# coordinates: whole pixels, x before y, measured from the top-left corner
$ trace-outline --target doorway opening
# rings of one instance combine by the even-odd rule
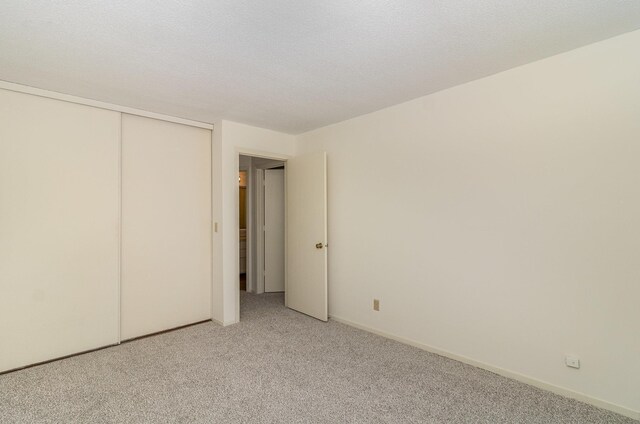
[[[240,170],[239,173],[239,266],[240,290],[246,291],[247,256],[246,242],[247,224],[247,170]]]
[[[244,193],[244,218],[237,219],[236,248],[237,270],[235,286],[235,310],[236,322],[240,321],[241,298],[248,300],[253,296],[271,292],[270,296],[281,296],[285,307],[324,321],[328,321],[327,165],[326,153],[321,151],[295,156],[268,157],[257,153],[239,151],[237,172],[246,171]],[[239,263],[241,255],[240,222],[244,223],[244,269]],[[245,291],[240,290],[240,269],[245,271]],[[240,214],[240,188],[236,186],[236,211]],[[237,173],[238,177],[238,185],[242,177]]]
[[[240,154],[239,159],[238,179],[239,189],[238,194],[239,228],[238,247],[239,269],[238,284],[239,291],[257,294],[285,292],[285,168],[286,162],[280,159],[272,159]]]

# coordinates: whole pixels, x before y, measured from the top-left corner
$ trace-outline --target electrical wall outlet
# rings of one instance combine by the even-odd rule
[[[567,367],[578,369],[580,368],[580,359],[574,356],[570,355],[566,355],[565,358],[565,363]]]
[[[373,299],[373,310],[375,311],[379,311],[380,309],[380,300],[378,299]]]

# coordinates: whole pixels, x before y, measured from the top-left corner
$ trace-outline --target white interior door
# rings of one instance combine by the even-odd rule
[[[287,243],[286,265],[287,281],[285,300],[288,307],[324,321],[328,320],[327,261],[327,213],[326,156],[325,151],[292,158],[287,161],[286,197]]]
[[[122,237],[121,332],[123,340],[132,338],[208,319],[211,313],[211,131],[193,127],[125,114],[122,121]]]
[[[264,270],[265,292],[281,292],[285,290],[285,220],[284,169],[266,169],[264,176],[264,211],[265,215],[264,242],[265,244],[264,248],[265,264]]]
[[[119,205],[120,113],[4,90],[0,91],[0,372],[117,343],[118,339]]]

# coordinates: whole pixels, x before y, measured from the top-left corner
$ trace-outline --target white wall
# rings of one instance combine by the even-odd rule
[[[213,145],[213,167],[214,171],[213,186],[213,206],[214,216],[218,224],[218,232],[214,234],[214,256],[213,319],[225,325],[232,324],[239,320],[238,280],[239,276],[238,260],[238,178],[239,154],[285,159],[293,155],[295,150],[295,136],[228,121],[219,121],[214,124]]]
[[[329,269],[330,315],[382,332],[515,373],[591,397],[591,401],[636,416],[640,406],[640,98],[640,30],[299,136],[299,152],[328,151],[329,187]],[[578,355],[583,362],[580,371],[564,366],[564,354]],[[372,298],[381,299],[381,312],[372,312]]]

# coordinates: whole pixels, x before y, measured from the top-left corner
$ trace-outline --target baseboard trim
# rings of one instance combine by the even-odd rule
[[[211,321],[208,319],[204,320],[156,332],[124,340],[121,340],[114,343],[87,350],[82,351],[34,363],[11,369],[0,371],[0,375],[14,372],[62,360],[109,348],[151,337],[197,325]],[[218,322],[213,319],[210,320]]]
[[[160,335],[189,327],[205,323],[210,321],[210,319],[205,319],[207,320],[203,320],[167,329],[143,335],[121,340],[120,343],[121,344],[127,343],[155,336]]]
[[[528,376],[466,357],[410,339],[392,334],[333,315],[330,315],[330,319],[340,323],[415,347],[423,350],[489,371],[499,375],[519,381],[553,393],[580,401],[604,409],[617,413],[636,420],[640,420],[640,412],[632,409],[597,398],[588,395],[583,393],[559,386]]]
[[[224,322],[220,320],[213,318],[210,320],[224,327],[232,325],[237,323],[237,321],[230,321]]]
[[[50,359],[29,364],[22,366],[2,371],[0,371],[0,375],[11,373],[24,370],[42,365],[45,365],[50,363],[59,361],[90,353],[109,348],[119,346],[120,342],[115,343],[106,345],[95,348],[74,353],[57,357]]]

